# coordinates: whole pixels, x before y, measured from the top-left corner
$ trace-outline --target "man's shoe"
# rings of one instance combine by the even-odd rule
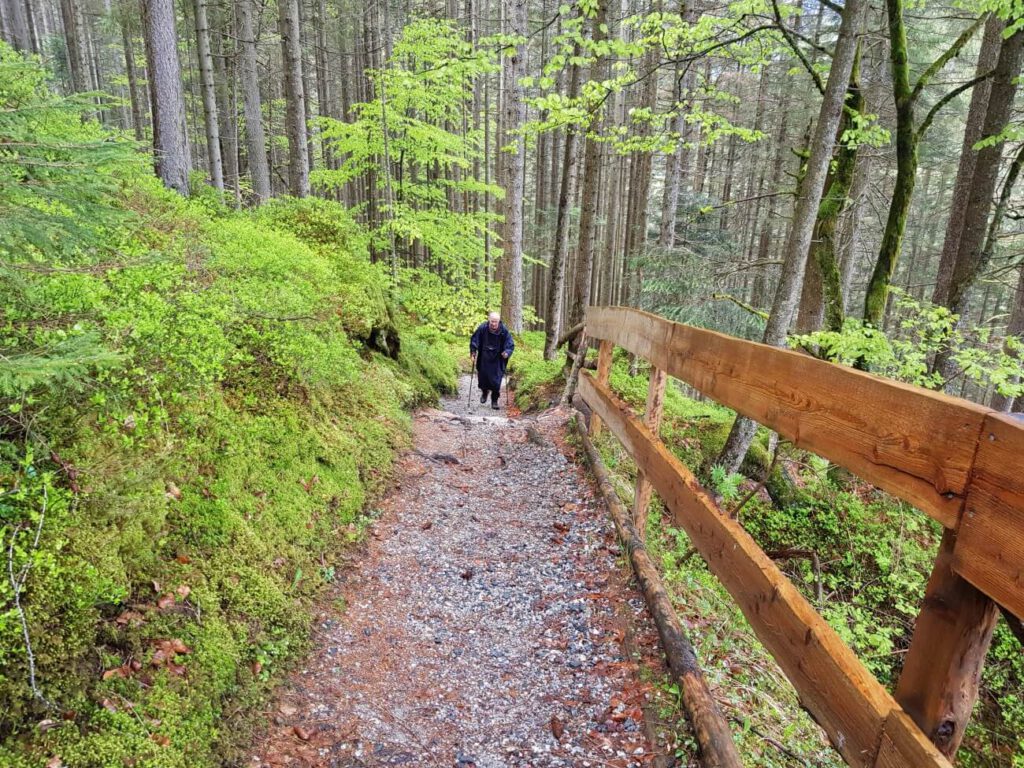
[[[488,391],[484,390],[481,393],[480,399],[480,403],[482,404],[486,403],[488,394]]]
[[[492,402],[491,407],[491,408],[495,410],[499,410],[500,409],[500,405],[496,402]]]

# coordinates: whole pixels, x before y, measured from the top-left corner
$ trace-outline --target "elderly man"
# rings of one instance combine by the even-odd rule
[[[487,322],[481,324],[472,335],[470,343],[471,358],[478,375],[478,385],[481,391],[480,404],[484,404],[490,391],[492,409],[499,409],[498,403],[502,379],[505,373],[508,360],[514,349],[514,343],[511,333],[501,321],[498,312],[490,312]]]

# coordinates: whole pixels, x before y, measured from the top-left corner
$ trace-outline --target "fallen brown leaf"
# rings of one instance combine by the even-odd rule
[[[292,730],[295,735],[300,739],[304,741],[308,741],[311,737],[312,733],[309,729],[302,726],[295,725]]]
[[[555,739],[560,741],[564,731],[564,725],[557,715],[552,715],[550,722],[551,731]]]

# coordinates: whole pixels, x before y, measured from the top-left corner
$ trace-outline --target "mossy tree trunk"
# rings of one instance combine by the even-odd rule
[[[961,51],[988,16],[983,15],[967,28],[947,50],[928,66],[912,86],[906,32],[904,21],[904,0],[886,0],[886,7],[890,48],[890,62],[896,111],[896,137],[897,175],[878,255],[866,291],[864,310],[864,320],[877,328],[882,326],[889,289],[899,256],[915,186],[920,143],[938,111],[956,96],[972,87],[984,78],[975,78],[947,93],[936,102],[918,127],[915,118],[915,108],[924,89],[939,71]]]

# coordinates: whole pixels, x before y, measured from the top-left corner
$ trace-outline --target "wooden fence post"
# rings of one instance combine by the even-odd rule
[[[946,530],[942,539],[895,694],[896,700],[944,755],[952,759],[960,744],[977,697],[981,673],[998,615],[997,607],[994,602],[953,571],[952,566],[957,535],[953,530]]]
[[[644,416],[644,422],[656,437],[659,433],[664,407],[664,398],[667,377],[665,371],[652,366],[650,370],[650,377]],[[634,496],[633,517],[636,530],[642,540],[646,541],[646,527],[648,512],[652,491],[652,487],[642,469],[638,468],[638,472]]]
[[[603,385],[607,385],[609,379],[612,360],[612,353],[614,346],[613,341],[602,339],[599,345],[597,368],[597,381]],[[597,438],[600,433],[602,424],[600,418],[596,413],[592,413],[590,423],[590,434],[591,438]]]

